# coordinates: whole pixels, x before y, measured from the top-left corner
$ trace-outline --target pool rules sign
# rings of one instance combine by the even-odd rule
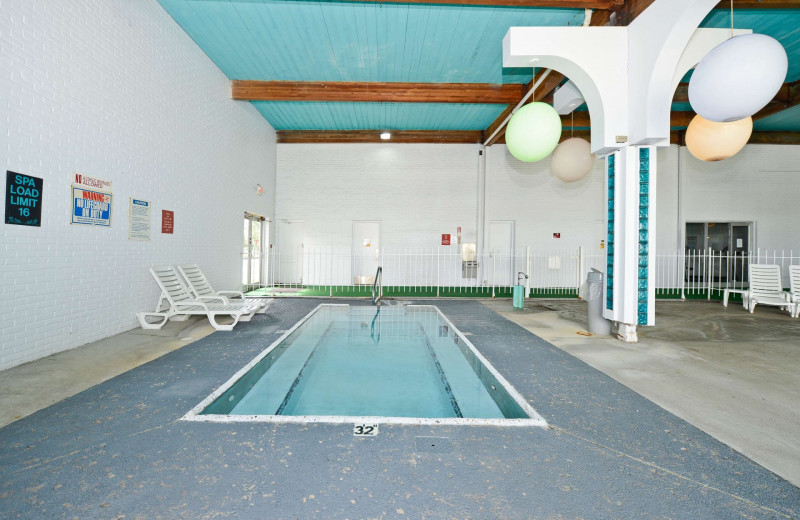
[[[7,170],[5,216],[5,224],[11,224],[41,227],[41,207],[43,183],[43,179],[18,173]]]

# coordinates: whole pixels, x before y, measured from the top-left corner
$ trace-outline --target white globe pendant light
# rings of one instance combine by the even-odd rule
[[[788,58],[783,46],[775,39],[762,34],[747,34],[733,37],[716,47],[705,56],[697,66],[690,80],[688,91],[689,100],[694,111],[707,120],[717,122],[738,121],[753,115],[770,102],[783,84],[788,70]]]
[[[512,116],[507,125],[505,137],[506,144],[510,153],[519,160],[525,162],[536,162],[548,156],[558,144],[561,134],[562,125],[560,116],[552,106],[541,102],[535,102],[526,105],[521,108]]]
[[[574,182],[583,179],[591,170],[594,164],[595,157],[591,152],[591,148],[590,143],[583,139],[574,137],[561,142],[555,149],[551,157],[550,166],[552,174],[564,182]]]
[[[698,159],[709,162],[724,160],[738,153],[745,145],[749,139],[753,129],[752,117],[748,117],[738,121],[721,123],[706,120],[701,116],[697,115],[692,120],[687,128],[685,137],[687,148]]]

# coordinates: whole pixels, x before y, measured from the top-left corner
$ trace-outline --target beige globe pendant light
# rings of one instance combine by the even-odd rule
[[[570,138],[560,143],[554,150],[551,158],[550,167],[552,174],[564,182],[576,182],[587,176],[593,167],[595,157],[591,152],[591,146],[589,142],[584,139],[574,137],[574,110],[571,114],[571,121]]]

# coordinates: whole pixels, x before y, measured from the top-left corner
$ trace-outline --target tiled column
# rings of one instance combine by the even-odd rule
[[[656,148],[651,146],[627,146],[609,155],[606,161],[607,243],[607,261],[604,317],[618,323],[618,336],[623,341],[634,342],[638,340],[636,330],[637,325],[654,325],[655,271],[655,202]]]

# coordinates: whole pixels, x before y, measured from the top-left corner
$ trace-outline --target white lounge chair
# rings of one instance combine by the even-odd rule
[[[776,265],[762,264],[750,264],[749,269],[750,274],[748,296],[749,306],[749,310],[752,314],[757,304],[778,306],[784,309],[791,309],[790,294],[783,290],[781,277],[780,266]]]
[[[137,317],[143,329],[160,329],[170,319],[178,321],[186,320],[190,315],[206,315],[210,323],[216,330],[229,331],[240,321],[249,321],[258,310],[260,306],[244,302],[223,304],[219,297],[203,298],[196,298],[192,296],[175,269],[170,266],[158,266],[150,269],[151,273],[162,292],[155,312],[137,312]],[[232,324],[219,324],[216,319],[218,315],[229,316],[234,320]],[[166,301],[168,307],[162,310]]]
[[[250,298],[245,298],[243,291],[215,291],[206,277],[197,264],[187,264],[183,265],[179,265],[178,269],[188,283],[189,288],[197,299],[208,298],[221,298],[223,303],[231,303],[244,302],[255,305],[258,305],[259,309],[258,313],[265,313],[272,300],[268,299]]]
[[[800,314],[800,265],[793,265],[789,267],[790,279],[790,296],[792,305],[790,309],[792,317],[797,318]]]

